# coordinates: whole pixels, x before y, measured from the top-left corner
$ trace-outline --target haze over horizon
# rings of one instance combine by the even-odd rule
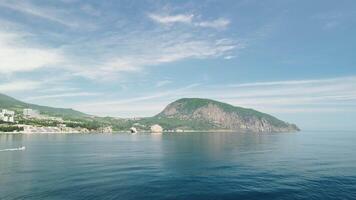
[[[190,97],[208,98],[269,113],[283,120],[297,124],[301,129],[344,130],[356,130],[356,58],[354,54],[356,43],[356,2],[351,0],[335,1],[325,1],[319,0],[311,2],[291,0],[279,1],[230,0],[224,1],[209,0],[196,2],[186,1],[131,1],[127,0],[107,1],[62,0],[49,2],[42,0],[0,0],[0,92],[24,101],[47,106],[72,108],[87,113],[102,116],[127,117],[150,116],[159,112],[169,103],[179,98]]]

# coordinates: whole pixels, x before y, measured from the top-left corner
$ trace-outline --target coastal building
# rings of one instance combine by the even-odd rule
[[[151,125],[151,129],[150,127],[152,133],[162,133],[163,131],[163,129],[160,125],[156,124],[152,126]]]
[[[130,130],[130,131],[132,134],[136,134],[138,132],[136,128],[135,127],[131,127]]]
[[[31,109],[23,109],[23,116],[26,118],[39,118],[40,116],[40,115],[39,111]]]
[[[103,133],[112,133],[113,131],[111,126],[106,126],[108,127],[100,127],[98,130],[98,132]]]
[[[27,134],[34,134],[47,133],[51,133],[55,134],[56,133],[87,133],[91,132],[87,129],[85,128],[76,127],[78,128],[64,127],[47,127],[28,125],[19,125],[19,127],[23,128],[23,129],[22,133]]]
[[[44,118],[43,119],[55,121],[60,122],[64,122],[63,118],[59,117],[53,117],[40,115]]]
[[[2,109],[0,113],[0,120],[6,122],[14,123],[15,116],[15,112],[10,110],[4,109]]]

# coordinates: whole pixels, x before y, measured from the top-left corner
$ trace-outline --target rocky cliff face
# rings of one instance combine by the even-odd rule
[[[300,131],[296,125],[284,122],[270,115],[253,110],[234,106],[216,101],[205,99],[182,99],[168,105],[157,117],[182,120],[195,121],[203,121],[213,125],[215,129],[220,129],[241,131],[248,132],[289,132]]]

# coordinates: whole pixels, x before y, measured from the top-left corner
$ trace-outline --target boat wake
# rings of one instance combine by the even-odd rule
[[[26,149],[26,147],[24,146],[17,148],[2,149],[2,151],[0,148],[0,152],[9,151],[22,151]]]

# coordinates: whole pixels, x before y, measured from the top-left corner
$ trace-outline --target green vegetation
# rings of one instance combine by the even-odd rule
[[[182,129],[197,130],[210,130],[218,127],[215,126],[215,125],[207,121],[199,120],[183,120],[171,118],[154,117],[150,117],[148,118],[144,118],[138,121],[138,123],[144,125],[148,130],[150,126],[154,124],[158,124],[168,130]]]
[[[29,104],[3,94],[0,94],[0,108],[14,110],[17,116],[15,117],[19,124],[23,124],[39,126],[54,127],[58,126],[59,124],[63,124],[69,127],[77,128],[78,127],[82,128],[86,128],[90,130],[95,130],[101,127],[105,126],[109,126],[113,123],[104,118],[96,117],[71,109],[61,108],[54,108],[46,106],[42,106],[33,104]],[[30,118],[32,119],[23,118],[22,114],[24,108],[29,108],[34,110],[38,110],[42,116],[43,115],[53,117],[59,117],[63,119],[63,122],[55,120],[42,119],[38,119]]]
[[[133,126],[137,127],[140,130],[149,130],[153,124],[158,124],[167,130],[181,129],[190,130],[203,130],[224,129],[224,125],[219,124],[204,116],[198,117],[194,117],[195,112],[200,108],[208,108],[208,105],[214,105],[224,112],[228,120],[231,124],[231,119],[236,119],[232,116],[237,116],[242,119],[241,123],[250,123],[249,126],[253,126],[253,122],[258,120],[262,121],[266,121],[273,126],[278,127],[287,127],[294,126],[295,131],[299,129],[295,126],[284,122],[270,115],[251,109],[233,106],[228,104],[208,99],[194,98],[186,98],[180,99],[168,105],[165,110],[155,116],[136,120],[107,117],[98,117],[86,114],[72,109],[56,108],[25,103],[15,99],[6,95],[0,94],[0,108],[3,108],[15,111],[17,117],[15,117],[19,124],[23,124],[48,127],[53,127],[65,125],[66,127],[77,128],[85,128],[89,130],[98,130],[103,127],[111,126],[114,131],[128,130]],[[47,118],[39,119],[28,119],[23,117],[22,113],[25,108],[37,110],[43,115],[53,117],[59,117],[64,120],[59,120]],[[174,112],[173,115],[167,114],[166,110],[171,108]],[[3,128],[9,130],[12,128]]]
[[[152,121],[162,124],[166,124],[169,128],[173,128],[197,130],[209,130],[220,129],[236,130],[256,132],[282,132],[297,131],[299,130],[297,126],[282,121],[270,115],[251,109],[239,107],[224,103],[208,99],[196,98],[182,98],[168,105],[162,112],[150,119]]]
[[[228,113],[235,113],[242,117],[256,117],[259,119],[264,119],[272,124],[276,126],[284,126],[285,124],[286,123],[270,115],[257,111],[253,109],[239,107],[213,100],[208,99],[196,98],[183,98],[174,102],[167,106],[174,105],[179,105],[178,110],[180,114],[191,115],[195,111],[200,108],[212,104],[217,106],[223,110]],[[165,117],[163,113],[159,113],[156,117]]]
[[[23,131],[23,127],[13,126],[9,125],[5,126],[1,125],[3,126],[0,126],[0,132],[11,132],[18,131],[16,132]]]
[[[71,109],[63,108],[55,108],[44,106],[40,106],[38,105],[25,103],[16,99],[3,94],[0,94],[0,108],[9,109],[9,110],[13,110],[17,113],[22,113],[23,109],[28,108],[40,111],[41,113],[42,114],[51,116],[55,117],[59,117],[71,119],[80,119],[90,117],[90,115]]]

